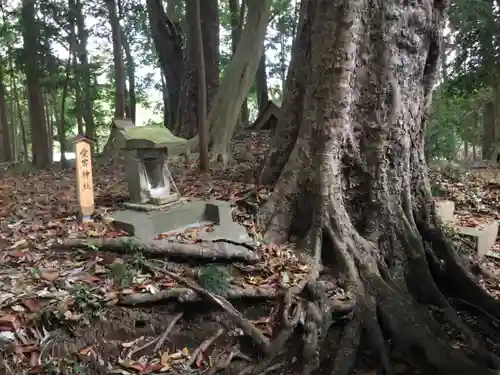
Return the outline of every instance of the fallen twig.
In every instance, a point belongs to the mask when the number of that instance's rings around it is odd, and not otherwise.
[[[123,296],[119,302],[120,305],[129,306],[154,303],[171,299],[177,299],[180,303],[194,302],[198,302],[203,298],[190,288],[176,287],[159,291],[153,294],[147,293],[136,293]],[[220,296],[229,300],[233,300],[253,298],[268,299],[272,299],[277,297],[279,293],[267,288],[259,287],[242,288],[236,287],[231,287],[223,293]]]
[[[169,324],[166,329],[162,334],[156,344],[153,351],[156,352],[160,350],[164,342],[167,338],[169,334],[179,319],[183,316],[183,312],[181,312],[176,315],[173,318]]]
[[[133,355],[147,348],[155,343],[159,340],[159,337],[156,338],[151,340],[150,340],[141,346],[138,347],[130,350],[128,354],[127,353],[126,358],[131,358],[132,356]]]
[[[226,261],[230,260],[251,263],[255,263],[260,260],[260,256],[255,252],[248,249],[248,245],[244,245],[223,241],[218,241],[214,242],[206,241],[194,244],[186,244],[164,240],[140,241],[133,237],[119,237],[117,238],[96,238],[74,239],[67,239],[60,243],[54,243],[51,248],[66,250],[73,248],[97,249],[120,253],[130,253],[136,251],[153,256],[164,255],[162,256],[196,259],[202,259],[208,261]]]
[[[221,327],[214,335],[208,338],[201,343],[192,353],[189,359],[185,365],[186,368],[190,369],[197,359],[199,355],[204,353],[224,332],[225,330]]]
[[[233,351],[230,352],[226,354],[228,355],[224,358],[220,358],[218,359],[213,367],[211,367],[207,374],[208,375],[214,375],[218,372],[227,369],[236,355],[236,354],[238,354]],[[223,353],[221,357],[224,355]]]
[[[147,263],[144,264],[150,268],[150,269],[164,274],[178,282],[184,284],[195,291],[197,293],[221,307],[229,316],[242,330],[246,335],[252,338],[263,353],[267,355],[269,348],[269,341],[260,330],[255,327],[248,319],[244,318],[240,312],[234,308],[234,307],[229,301],[222,297],[210,292],[198,285],[194,282],[171,272],[159,268]]]

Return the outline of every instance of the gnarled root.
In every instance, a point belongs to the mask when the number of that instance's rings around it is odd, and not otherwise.
[[[391,246],[401,246],[400,255],[405,260],[395,265],[388,265],[378,256],[380,247],[388,244],[374,243],[361,236],[351,225],[347,214],[342,206],[334,203],[325,217],[317,222],[322,223],[320,242],[327,235],[339,267],[343,273],[348,275],[347,288],[356,298],[356,304],[345,330],[335,357],[321,355],[322,347],[331,324],[331,316],[323,298],[318,298],[318,293],[308,293],[309,286],[304,289],[309,298],[303,303],[304,319],[298,324],[302,329],[302,337],[304,348],[302,352],[303,374],[310,374],[319,367],[327,366],[335,375],[350,374],[355,364],[358,350],[364,339],[375,351],[385,374],[393,375],[388,344],[397,348],[398,354],[415,366],[433,373],[446,374],[471,373],[484,375],[495,374],[500,362],[473,333],[450,304],[434,280],[429,268],[422,239],[415,225],[411,224],[402,210],[391,219],[394,223],[399,243],[391,242]],[[442,249],[437,255],[446,265],[445,274],[460,267],[460,263],[451,263],[454,258],[449,254],[444,258]],[[455,276],[451,280],[474,280],[463,273]],[[493,302],[480,308],[495,306],[495,301],[488,296]],[[474,290],[470,284],[464,291]],[[438,319],[435,315],[436,311],[440,313]]]

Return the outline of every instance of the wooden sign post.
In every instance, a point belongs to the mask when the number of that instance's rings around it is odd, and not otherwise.
[[[90,217],[94,210],[94,195],[93,188],[91,148],[91,140],[84,136],[78,136],[72,141],[75,145],[76,165],[76,177],[77,199],[80,209],[81,219],[83,222],[90,221]]]

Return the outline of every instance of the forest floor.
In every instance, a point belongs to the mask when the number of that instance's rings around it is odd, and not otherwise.
[[[94,181],[96,211],[92,222],[84,227],[77,220],[74,168],[63,170],[59,167],[37,172],[14,170],[5,172],[0,185],[0,373],[13,374],[97,374],[199,373],[214,374],[231,361],[239,361],[241,370],[248,365],[253,348],[241,338],[241,331],[236,324],[227,324],[228,315],[212,304],[197,300],[194,292],[182,302],[157,298],[155,304],[144,295],[160,295],[163,291],[183,286],[181,278],[196,279],[197,273],[192,271],[207,269],[189,264],[180,265],[174,278],[165,275],[161,270],[149,267],[149,260],[138,254],[117,254],[96,249],[63,251],[54,246],[63,238],[114,238],[125,235],[115,231],[107,218],[127,198],[123,169],[119,159],[104,164],[95,162]],[[242,300],[232,303],[267,338],[273,337],[282,301],[278,292],[281,285],[296,286],[308,276],[308,265],[295,256],[291,248],[259,246],[255,249],[261,260],[257,265],[231,264],[229,284],[247,290],[258,289],[266,298],[259,299],[260,303]],[[214,167],[210,177],[199,175],[196,165],[173,165],[172,172],[182,196],[228,200],[232,203],[234,219],[246,227],[250,235],[255,235],[254,213],[269,193],[268,188],[253,185],[253,172],[265,153],[265,148],[259,148],[249,161],[244,142],[236,142],[237,167],[226,173]],[[456,173],[432,172],[433,183],[440,185],[443,194],[456,202],[459,222],[472,225],[485,217],[500,218],[497,211],[500,198],[500,169],[485,168]],[[481,263],[490,272],[477,274],[479,281],[491,294],[500,295],[500,261],[488,257]],[[182,243],[198,243],[196,230],[181,234]],[[338,300],[349,299],[339,286],[330,288]],[[404,362],[395,365],[396,374],[409,373]],[[500,241],[494,249],[500,254]],[[363,374],[377,373],[365,369]]]

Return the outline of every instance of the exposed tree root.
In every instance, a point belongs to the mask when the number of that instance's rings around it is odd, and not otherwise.
[[[131,306],[154,303],[167,300],[174,299],[181,303],[192,302],[198,302],[203,299],[196,292],[189,288],[182,288],[176,287],[163,290],[153,294],[143,293],[138,293],[126,295],[120,299],[119,304],[126,306]],[[220,296],[229,300],[252,299],[274,299],[280,294],[276,291],[268,288],[258,287],[240,288],[231,286],[231,287],[223,292]]]
[[[74,248],[97,249],[113,252],[122,253],[127,253],[140,252],[152,256],[163,256],[211,261],[239,261],[249,263],[256,263],[261,259],[257,253],[250,250],[248,245],[239,244],[229,241],[221,241],[221,240],[210,242],[207,241],[195,244],[186,244],[168,241],[167,240],[139,241],[135,238],[131,237],[119,237],[117,238],[75,239],[68,239],[61,243],[56,243],[51,246],[55,249],[68,250]]]
[[[461,319],[435,283],[426,260],[426,251],[418,231],[407,219],[406,215],[401,209],[392,219],[400,232],[398,237],[405,254],[406,271],[402,274],[395,269],[388,268],[380,259],[376,258],[377,246],[364,238],[349,224],[348,216],[340,203],[334,199],[326,219],[316,220],[323,223],[322,236],[327,235],[335,253],[338,264],[348,275],[348,289],[356,295],[357,305],[355,316],[348,324],[336,357],[331,366],[334,374],[349,374],[353,367],[363,331],[363,336],[378,354],[384,373],[389,375],[393,374],[386,345],[388,337],[414,365],[441,374],[471,373],[478,374],[495,374],[500,365],[498,358],[487,350],[484,345]],[[304,362],[303,374],[310,374],[319,367],[317,351],[321,348],[320,338],[327,333],[318,328],[323,316],[306,312],[302,325],[304,348],[302,358]],[[441,249],[435,253],[445,264],[444,274],[459,287],[467,283],[460,291],[475,296],[479,293],[478,286],[454,256],[452,248],[447,244],[446,252]],[[496,317],[498,313],[496,300],[481,291],[481,301],[476,297],[472,303],[480,302],[479,307]],[[267,227],[273,238],[273,233],[287,231],[287,223],[276,220],[280,226],[272,225]],[[463,349],[456,349],[450,344],[449,328]],[[431,313],[437,309],[442,316],[438,323]],[[435,246],[443,247],[443,238],[439,244],[435,239],[431,243]],[[440,324],[443,318],[448,328],[444,331]],[[318,310],[319,304],[308,302]],[[317,241],[312,241],[317,250]],[[319,239],[320,245],[324,237]]]
[[[233,322],[239,326],[245,335],[251,337],[259,349],[264,353],[268,353],[269,341],[262,332],[255,327],[248,319],[244,318],[240,312],[228,301],[224,298],[208,291],[195,283],[176,274],[159,268],[149,264],[148,266],[150,269],[166,275],[174,280],[187,286],[206,299],[222,308],[229,316]]]
[[[347,325],[343,333],[342,339],[339,345],[338,351],[333,363],[332,375],[348,375],[353,371],[357,357],[361,338],[362,327],[361,320],[355,316]]]

